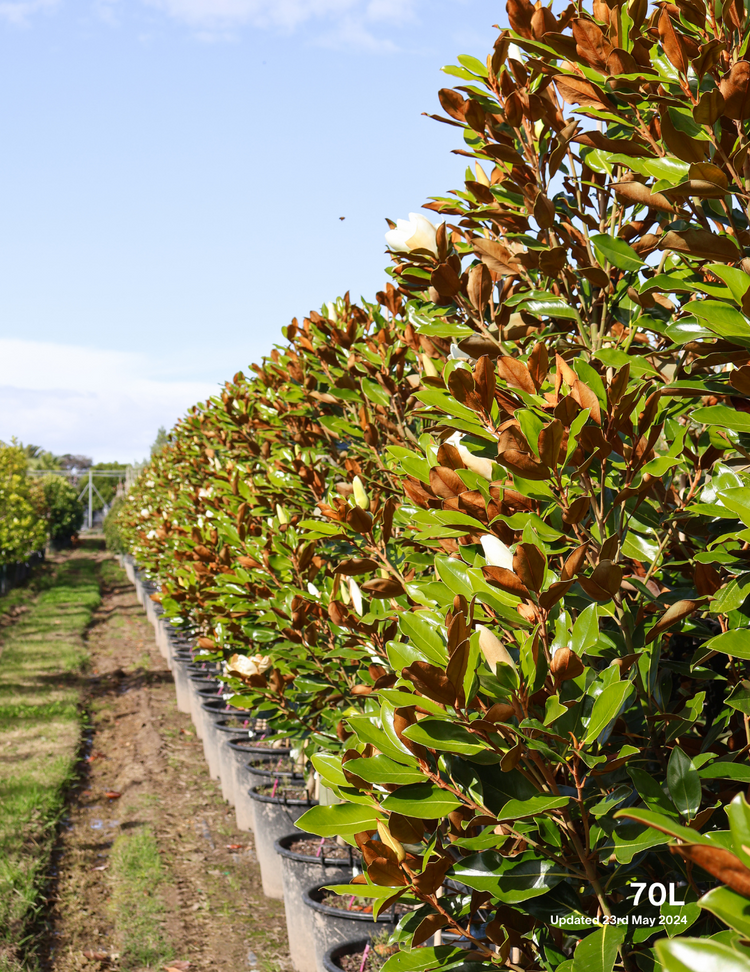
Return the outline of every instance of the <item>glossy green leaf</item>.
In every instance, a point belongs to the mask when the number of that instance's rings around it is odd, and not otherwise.
[[[570,647],[576,654],[581,655],[589,648],[597,644],[599,637],[598,607],[596,603],[592,603],[580,613],[573,627]]]
[[[696,409],[690,413],[691,419],[697,423],[712,426],[716,426],[740,432],[750,432],[750,413],[740,412],[725,405],[713,405]]]
[[[616,819],[624,817],[667,833],[670,837],[674,837],[689,843],[699,843],[711,846],[713,842],[698,831],[678,823],[673,819],[660,813],[641,808],[634,808],[630,809],[617,811],[614,815]]]
[[[521,801],[512,799],[507,802],[497,816],[498,821],[509,821],[548,813],[552,810],[559,809],[568,805],[569,797],[551,797],[539,796]]]
[[[679,747],[675,747],[670,756],[667,771],[667,782],[671,797],[680,812],[689,819],[695,816],[701,803],[701,787],[700,778],[692,761]]]
[[[426,819],[440,818],[447,815],[460,805],[460,800],[451,793],[435,784],[428,782],[402,786],[387,797],[382,804],[383,809],[405,815]]]
[[[315,806],[305,812],[297,822],[297,826],[303,830],[324,837],[332,837],[341,834],[353,834],[366,830],[374,829],[378,820],[384,819],[384,815],[373,808],[347,803]]]
[[[543,299],[528,299],[523,301],[519,306],[519,310],[523,310],[532,315],[539,317],[548,317],[561,319],[578,320],[579,316],[575,308],[558,298],[547,298]]]
[[[426,620],[418,612],[403,612],[399,618],[400,629],[417,647],[430,662],[438,666],[444,665],[448,658],[447,648],[444,641],[435,625]]]
[[[626,926],[608,924],[588,935],[578,944],[574,953],[572,972],[612,972],[626,933]]]
[[[738,487],[723,489],[719,492],[719,497],[724,506],[736,513],[746,526],[750,526],[750,487]]]
[[[628,681],[621,681],[607,686],[595,700],[586,736],[584,741],[587,745],[595,740],[618,714],[633,691],[633,685]]]
[[[730,582],[717,592],[712,601],[710,607],[711,613],[718,614],[726,614],[739,608],[750,594],[750,572],[746,572]]]
[[[704,645],[704,649],[710,651],[717,651],[735,657],[750,659],[750,629],[734,629],[723,633],[711,639]]]
[[[466,858],[456,863],[451,873],[455,875],[456,879],[474,889],[488,891],[507,903],[517,903],[544,894],[558,883],[566,876],[567,872],[551,861],[528,858],[514,864],[492,850]]]
[[[741,304],[744,297],[750,285],[750,276],[741,269],[720,264],[710,264],[705,268],[717,276],[727,284],[737,304]]]
[[[434,947],[421,947],[411,950],[401,950],[389,957],[383,966],[381,972],[425,972],[432,969],[449,970],[464,968],[474,963],[467,963],[464,949],[449,945],[442,945]],[[467,968],[467,972],[473,972],[473,970]]]
[[[479,77],[486,78],[488,75],[488,70],[486,64],[482,63],[478,58],[470,55],[460,55],[456,58],[462,66]]]
[[[736,855],[746,867],[750,867],[750,808],[743,794],[739,793],[733,798],[726,811],[729,820],[733,849]]]
[[[734,780],[745,783],[750,784],[750,766],[744,763],[725,760],[715,760],[714,762],[702,767],[699,771],[699,776],[703,779],[719,779]]]
[[[379,898],[386,899],[392,896],[394,892],[394,888],[367,883],[368,884],[337,884],[327,885],[326,888],[336,894],[342,896],[351,896],[364,899]]]
[[[656,942],[656,952],[665,972],[750,972],[750,959],[724,944],[705,939],[679,937],[672,939],[663,939]]]
[[[647,828],[643,829],[628,826],[615,829],[614,834],[615,847],[614,852],[617,861],[622,864],[628,864],[638,855],[654,847],[668,843],[669,837],[655,830]]]
[[[375,725],[367,716],[350,716],[347,720],[351,729],[360,740],[365,743],[370,743],[383,753],[396,761],[409,765],[416,765],[416,760],[413,755],[402,749],[400,745],[396,745],[382,729]]]
[[[693,314],[704,322],[705,326],[714,333],[722,337],[737,340],[744,344],[750,341],[750,322],[737,310],[729,304],[712,300],[701,300],[691,302],[690,309]]]
[[[349,760],[345,764],[347,771],[369,782],[376,784],[397,784],[401,785],[423,781],[424,775],[418,770],[405,766],[390,759],[384,755],[380,754],[373,757]],[[345,779],[343,785],[348,785]]]
[[[699,899],[700,907],[710,911],[726,924],[738,931],[746,938],[750,938],[750,900],[725,886],[720,886],[712,889]]]
[[[726,704],[746,715],[750,716],[750,681],[744,680],[735,686],[731,693],[726,699]],[[746,768],[750,771],[750,765]]]
[[[490,747],[479,738],[463,727],[451,721],[427,718],[418,722],[404,730],[403,735],[409,739],[430,749],[441,751],[458,753],[471,756],[484,751]]]
[[[311,757],[311,761],[315,769],[319,773],[326,783],[336,786],[347,786],[348,782],[341,769],[341,762],[340,757],[331,753],[318,752]]]
[[[604,234],[593,234],[590,239],[597,253],[599,261],[603,264],[607,262],[622,270],[629,271],[636,271],[645,265],[644,261],[640,258],[633,248],[622,239]]]

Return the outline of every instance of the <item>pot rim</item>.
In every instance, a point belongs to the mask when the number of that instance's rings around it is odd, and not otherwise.
[[[288,806],[306,806],[311,807],[319,805],[317,800],[291,799],[282,798],[277,796],[264,795],[257,793],[257,787],[255,786],[248,790],[249,797],[257,802]]]
[[[311,855],[298,853],[289,849],[285,844],[294,841],[304,840],[316,835],[309,835],[302,833],[292,833],[278,838],[274,843],[274,848],[281,857],[298,862],[318,864],[322,866],[335,866],[339,867],[349,865],[353,867],[353,859],[351,853],[348,860],[345,858],[329,858],[324,856],[318,857]]]
[[[226,711],[234,715],[234,712],[244,710],[239,710],[227,704],[223,697],[218,697],[216,698],[209,698],[201,703],[201,708],[207,712],[214,712],[217,708],[217,703],[224,707],[220,711],[222,712]]]
[[[355,941],[351,941],[332,946],[325,952],[323,961],[330,964],[333,968],[340,968],[336,963],[338,959],[344,956],[355,954],[363,950],[369,943],[369,939],[362,939]]]
[[[287,747],[282,747],[274,749],[269,746],[264,747],[260,746],[255,747],[241,746],[230,740],[229,746],[236,752],[244,751],[250,753],[254,752],[259,753],[265,753],[270,756],[277,755],[289,755],[291,749]],[[242,737],[242,742],[249,742],[248,737]]]
[[[376,924],[394,924],[397,920],[392,912],[382,913],[376,919],[372,914],[347,911],[323,904],[312,897],[313,894],[323,890],[326,885],[317,885],[303,892],[303,901],[306,906],[319,913],[334,917],[344,918],[345,920],[366,921]]]
[[[237,737],[238,742],[247,738],[246,734],[250,727],[244,727],[240,728],[234,727],[234,731]],[[228,720],[224,719],[222,720],[218,720],[215,725],[223,729],[224,729],[222,724]]]

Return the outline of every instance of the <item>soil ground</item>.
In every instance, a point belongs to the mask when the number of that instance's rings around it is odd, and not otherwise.
[[[102,600],[87,634],[88,672],[83,700],[91,717],[85,757],[54,854],[46,930],[39,937],[41,968],[48,972],[96,972],[102,970],[188,969],[192,972],[286,972],[292,968],[288,955],[283,903],[264,898],[251,835],[235,830],[233,811],[222,801],[219,785],[209,779],[201,746],[188,716],[177,711],[172,677],[154,642],[153,630],[116,560],[92,551],[99,563]]]

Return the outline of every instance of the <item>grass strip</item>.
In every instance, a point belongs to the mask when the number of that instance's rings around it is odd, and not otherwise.
[[[113,889],[111,904],[121,950],[121,969],[161,968],[164,963],[174,958],[174,950],[165,938],[162,928],[162,921],[165,910],[160,891],[165,879],[165,872],[156,840],[150,828],[145,827],[130,834],[122,834],[115,840],[110,858]]]
[[[43,894],[57,823],[64,809],[65,790],[73,775],[81,736],[80,685],[77,677],[85,666],[86,653],[83,635],[100,600],[98,568],[92,549],[83,548],[23,588],[13,590],[12,607],[24,606],[26,611],[3,632],[0,660],[0,972],[29,972],[37,968],[32,939],[32,929],[44,906]],[[7,611],[9,603],[0,601],[0,612]]]

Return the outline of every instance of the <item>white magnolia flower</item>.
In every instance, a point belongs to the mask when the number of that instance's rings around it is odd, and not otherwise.
[[[423,249],[437,255],[436,234],[437,226],[420,214],[410,213],[408,220],[398,219],[396,228],[385,234],[386,243],[391,250],[397,252],[407,252],[417,249]]]
[[[308,592],[312,595],[316,597],[320,595],[320,591],[312,582],[308,582],[307,587]]]
[[[349,592],[353,606],[357,614],[361,616],[363,613],[363,604],[361,592],[359,587],[352,577],[350,577],[348,582]]]
[[[325,305],[327,316],[330,321],[337,321],[337,312],[335,304],[331,302],[327,302]]]
[[[481,537],[481,542],[485,557],[489,565],[505,568],[509,570],[513,570],[513,556],[509,548],[501,541],[493,535],[486,534]]]
[[[226,668],[228,674],[235,674],[243,678],[248,678],[252,676],[261,674],[272,666],[272,661],[270,656],[263,656],[259,654],[250,657],[243,655],[233,654],[227,663]]]
[[[473,360],[470,355],[461,350],[457,344],[453,343],[450,346],[450,358],[453,360]]]

